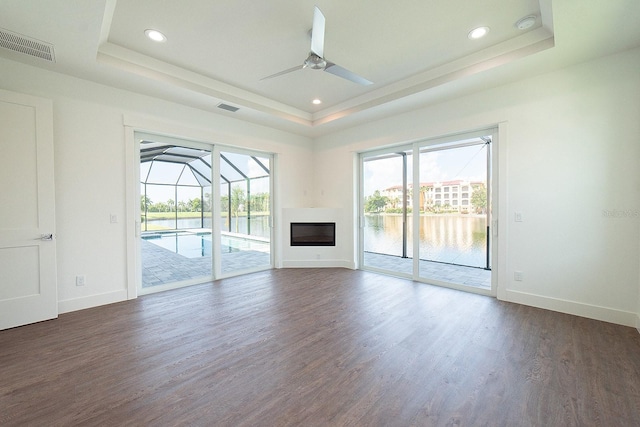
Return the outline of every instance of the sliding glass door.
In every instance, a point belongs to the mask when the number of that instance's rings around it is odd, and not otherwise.
[[[141,231],[140,236],[142,275],[142,289],[163,288],[177,284],[197,283],[213,279],[212,265],[211,198],[212,173],[211,166],[211,151],[207,146],[177,141],[170,142],[145,139],[140,142],[140,189]]]
[[[270,267],[271,263],[271,160],[269,156],[241,152],[221,151],[219,155],[220,181],[220,200],[221,270],[222,274],[260,268]]]
[[[272,155],[245,150],[225,149],[208,144],[149,134],[135,133],[139,146],[140,249],[141,279],[140,294],[205,282],[218,278],[272,267],[271,253],[272,207]]]
[[[496,136],[492,130],[467,135],[422,142],[403,147],[361,154],[360,203],[360,264],[362,268],[386,272],[438,284],[471,287],[485,291],[491,291],[491,187],[492,142]]]
[[[409,185],[412,167],[412,158],[411,151],[396,150],[392,152],[386,152],[364,156],[362,160],[363,177],[362,182],[362,195],[363,199],[361,219],[362,264],[370,268],[387,270],[406,275],[410,275],[412,271],[412,245],[409,237],[412,228],[410,218],[412,200],[410,194]]]
[[[458,284],[487,290],[491,288],[490,230],[489,187],[490,189],[491,134],[436,144],[420,146],[420,170],[419,177],[421,206],[419,220],[419,277],[428,280],[440,282],[454,282]]]

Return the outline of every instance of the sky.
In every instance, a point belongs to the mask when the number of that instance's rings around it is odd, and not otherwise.
[[[481,181],[486,183],[487,153],[487,144],[425,152],[420,154],[420,183],[458,180]],[[371,195],[377,190],[381,191],[389,187],[402,185],[402,156],[397,156],[389,158],[364,162],[364,197]],[[407,156],[407,163],[408,183],[411,183],[413,171],[413,156]]]

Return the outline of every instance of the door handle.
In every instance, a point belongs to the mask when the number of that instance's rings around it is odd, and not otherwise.
[[[38,240],[47,241],[53,241],[54,239],[54,234],[48,233],[50,234],[42,234],[40,239]]]

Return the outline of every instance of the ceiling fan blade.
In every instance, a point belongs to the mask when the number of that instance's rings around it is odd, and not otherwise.
[[[276,77],[304,68],[304,65],[298,65],[298,66],[290,68],[285,70],[268,76],[261,79],[260,78],[261,82],[263,80],[270,79]]]
[[[334,63],[327,61],[327,65],[324,71],[345,79],[349,80],[355,83],[362,85],[370,85],[374,83]]]
[[[325,17],[317,6],[315,6],[314,13],[312,30],[311,45],[311,52],[322,58],[324,50],[325,26]]]

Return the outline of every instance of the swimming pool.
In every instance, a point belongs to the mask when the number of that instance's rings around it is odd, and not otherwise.
[[[188,258],[210,257],[212,252],[212,247],[211,232],[206,232],[198,233],[178,231],[179,232],[161,232],[149,234],[142,234],[142,239],[168,250]],[[223,253],[228,252],[235,252],[239,250],[223,244],[221,248]]]

